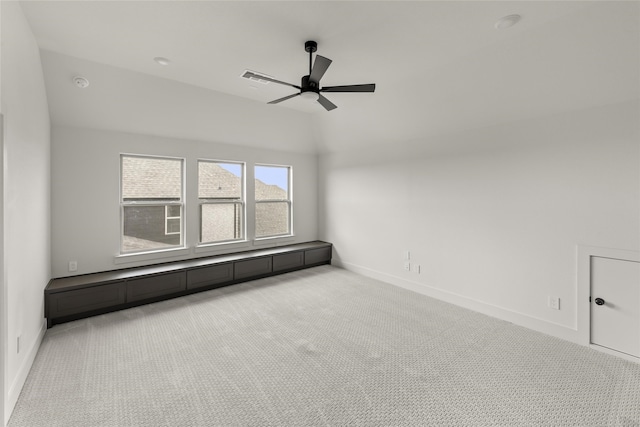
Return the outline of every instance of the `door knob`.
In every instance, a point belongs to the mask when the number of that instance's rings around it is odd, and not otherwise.
[[[605,304],[605,300],[601,298],[596,298],[595,300],[595,304],[598,305],[603,305]]]

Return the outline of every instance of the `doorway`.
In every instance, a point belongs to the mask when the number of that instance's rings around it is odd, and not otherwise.
[[[578,324],[581,337],[585,344],[595,349],[640,363],[640,252],[592,247],[578,247]]]
[[[599,346],[640,358],[640,262],[593,256],[591,260],[591,344]]]

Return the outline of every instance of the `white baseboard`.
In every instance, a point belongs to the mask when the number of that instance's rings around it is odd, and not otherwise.
[[[28,352],[14,380],[9,389],[5,410],[5,418],[3,426],[7,424],[22,390],[41,344],[47,329],[46,324],[46,320],[44,320],[37,336],[28,350]]]
[[[501,307],[488,303],[480,301],[418,282],[412,281],[351,263],[340,261],[334,257],[332,264],[350,271],[425,295],[443,301],[521,326],[562,339],[584,345],[580,342],[579,335],[576,329]]]

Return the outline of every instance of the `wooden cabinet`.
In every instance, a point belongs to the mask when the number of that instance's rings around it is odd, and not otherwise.
[[[76,290],[52,294],[48,300],[48,308],[49,316],[54,318],[67,316],[85,312],[89,312],[107,307],[114,306],[125,303],[126,286],[124,281],[108,284],[104,284],[97,286]]]
[[[250,259],[252,260],[241,261],[234,263],[234,279],[240,279],[263,276],[272,272],[272,257],[264,257],[266,258]]]
[[[300,267],[304,265],[304,260],[305,252],[297,252],[278,255],[273,255],[273,272],[279,272],[295,269]]]
[[[154,275],[148,277],[144,277],[127,281],[127,302],[132,302],[155,298],[160,296],[167,295],[176,294],[182,291],[186,290],[186,272],[182,272]]]
[[[281,273],[323,264],[331,264],[332,244],[317,241],[312,242],[210,257],[69,277],[52,279],[45,289],[45,315],[49,327],[55,324],[169,298],[175,297]]]
[[[207,267],[197,268],[187,271],[187,289],[195,289],[205,287],[212,287],[215,285],[221,285],[233,281],[234,277],[233,272],[233,263],[229,262],[224,264],[211,266]]]
[[[331,246],[305,251],[305,255],[304,264],[307,266],[316,265],[325,263],[330,262],[332,255],[332,247]]]

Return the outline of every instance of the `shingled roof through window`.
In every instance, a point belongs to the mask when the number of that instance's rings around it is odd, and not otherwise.
[[[138,157],[123,156],[122,161],[122,196],[124,200],[139,199],[180,199],[182,192],[181,188],[182,180],[182,161],[177,159],[148,158]]]
[[[178,159],[148,158],[142,157],[124,156],[122,160],[122,197],[127,200],[138,199],[179,199],[181,195],[182,161]],[[199,198],[213,199],[218,198],[228,198],[233,199],[241,197],[241,178],[213,162],[199,162]],[[255,179],[255,194],[256,200],[287,200],[287,192],[276,185],[270,185]]]

